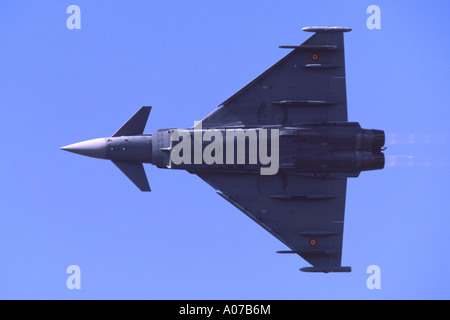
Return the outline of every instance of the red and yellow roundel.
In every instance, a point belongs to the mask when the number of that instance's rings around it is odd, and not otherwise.
[[[313,61],[317,61],[319,59],[319,55],[317,53],[313,53],[311,56],[311,58]]]
[[[312,237],[309,241],[310,246],[316,246],[317,244],[317,240],[313,238]]]

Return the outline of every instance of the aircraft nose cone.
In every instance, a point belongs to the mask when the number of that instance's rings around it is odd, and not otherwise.
[[[77,143],[62,147],[59,149],[63,150],[82,155],[96,158],[105,159],[106,157],[106,149],[107,145],[106,138],[98,138]]]

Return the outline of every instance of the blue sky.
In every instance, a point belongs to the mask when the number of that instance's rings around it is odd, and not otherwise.
[[[8,1],[0,11],[0,92],[1,106],[0,129],[2,136],[0,211],[0,299],[448,299],[450,279],[446,268],[450,263],[448,181],[450,165],[449,109],[450,91],[448,52],[450,45],[446,23],[450,6],[448,1],[151,1]],[[190,127],[287,53],[276,46],[300,44],[312,34],[301,32],[302,26],[333,25],[352,27],[353,31],[345,35],[349,120],[360,122],[362,127],[385,130],[387,137],[386,168],[381,171],[362,173],[358,179],[350,179],[348,185],[343,255],[343,265],[352,265],[351,274],[306,274],[297,270],[309,264],[298,257],[278,255],[274,251],[286,249],[281,243],[216,194],[214,190],[197,177],[181,171],[160,170],[150,165],[145,166],[153,192],[141,194],[111,162],[83,157],[61,151],[59,147],[79,141],[112,135],[142,105],[153,105],[146,133],[169,127]],[[66,8],[74,3],[81,8],[81,30],[68,30]],[[368,30],[366,8],[374,3],[381,8],[381,30]],[[68,290],[66,268],[77,264],[81,271],[81,290]],[[381,272],[381,290],[369,290],[366,285],[369,265],[379,265]]]

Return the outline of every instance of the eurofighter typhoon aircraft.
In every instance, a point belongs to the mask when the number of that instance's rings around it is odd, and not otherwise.
[[[151,107],[143,107],[111,137],[90,140],[66,146],[60,149],[87,156],[110,160],[142,191],[151,191],[142,163],[150,163],[164,169],[183,169],[197,175],[217,190],[220,195],[291,249],[278,252],[297,254],[313,265],[299,269],[306,272],[351,272],[351,267],[341,266],[346,189],[347,177],[358,177],[361,171],[384,169],[384,131],[363,129],[357,122],[348,122],[343,33],[352,29],[341,27],[309,27],[302,30],[315,33],[299,46],[280,46],[291,52],[224,102],[215,110],[192,128],[184,129],[164,129],[152,134],[143,134]]]

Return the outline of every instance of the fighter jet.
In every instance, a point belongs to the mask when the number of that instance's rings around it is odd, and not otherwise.
[[[351,272],[351,267],[341,265],[347,177],[358,177],[362,171],[384,169],[385,133],[380,130],[362,129],[358,122],[348,122],[347,109],[344,46],[344,34],[352,29],[341,27],[309,27],[302,30],[315,33],[300,45],[279,47],[292,50],[283,58],[224,102],[215,110],[194,126],[186,129],[162,129],[152,134],[143,134],[151,107],[143,107],[110,137],[90,140],[66,146],[60,149],[87,156],[110,160],[142,191],[151,191],[142,163],[150,163],[163,169],[181,169],[197,175],[217,190],[218,194],[248,216],[289,248],[278,253],[298,255],[313,265],[299,269],[306,272]]]

